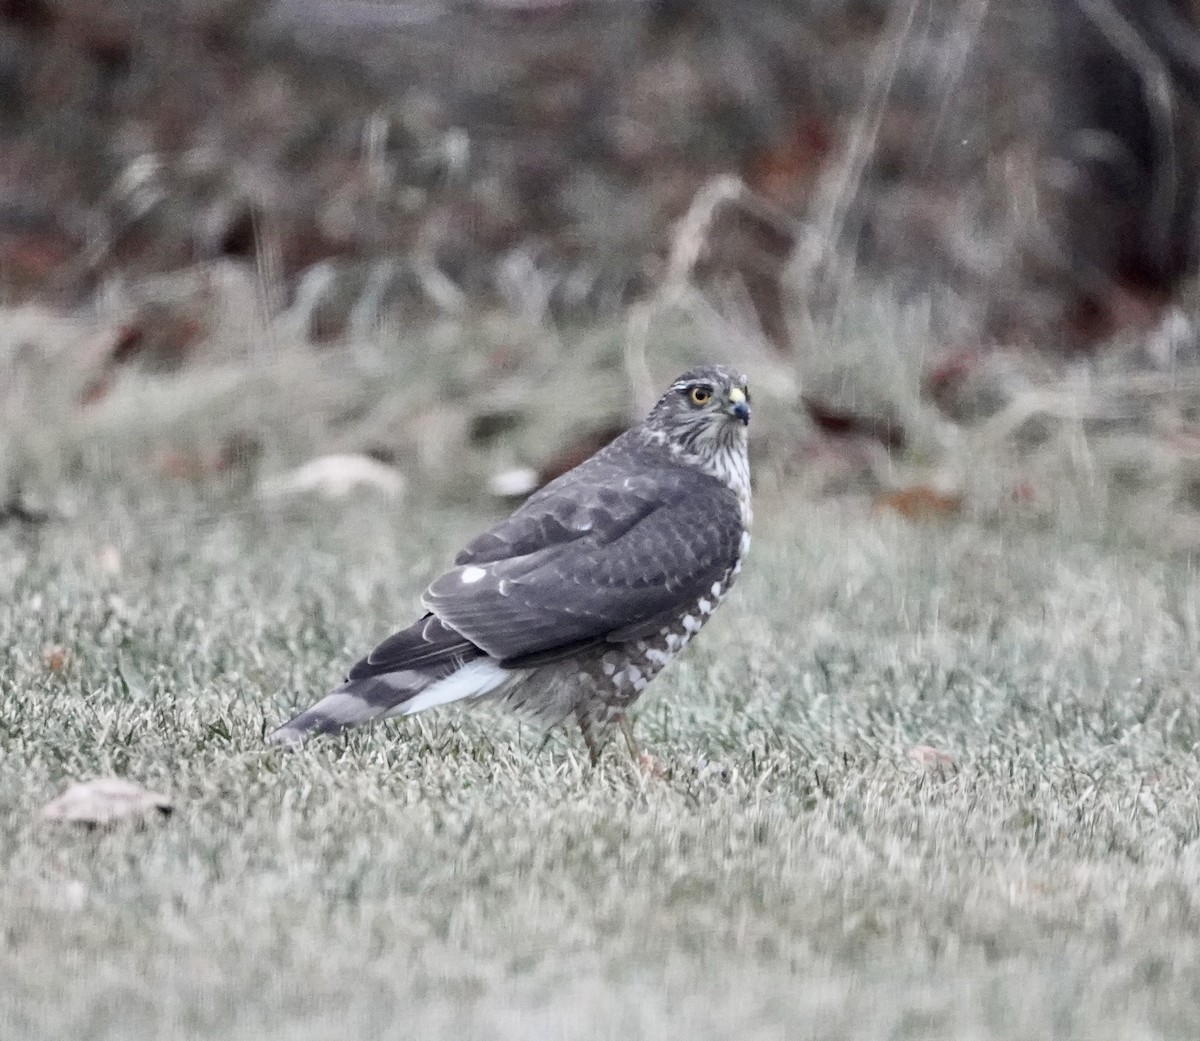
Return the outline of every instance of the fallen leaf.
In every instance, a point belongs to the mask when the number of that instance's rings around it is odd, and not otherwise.
[[[61,885],[55,894],[57,905],[64,910],[73,911],[80,911],[86,906],[89,895],[89,891],[85,883],[77,879],[72,879]]]
[[[110,544],[101,547],[94,558],[96,566],[102,574],[115,575],[121,571],[121,556],[119,550],[114,546]]]
[[[79,394],[79,403],[85,406],[94,404],[104,399],[112,389],[112,378],[107,372],[93,377],[86,382]]]
[[[904,425],[897,419],[889,416],[860,413],[817,398],[811,395],[801,395],[801,402],[815,426],[823,432],[834,437],[861,437],[879,441],[888,451],[900,451],[905,447],[907,435]]]
[[[105,826],[128,820],[143,820],[155,814],[168,815],[172,810],[172,805],[166,797],[122,778],[100,778],[87,781],[73,783],[59,796],[44,807],[41,813],[42,818],[49,821],[79,824],[92,827]]]
[[[197,456],[170,449],[165,449],[158,454],[156,463],[159,470],[165,475],[178,480],[194,480],[204,475],[205,467],[203,461]]]
[[[522,498],[532,493],[540,484],[539,475],[534,469],[526,467],[518,467],[493,474],[489,480],[488,487],[492,495],[502,498]]]
[[[917,745],[910,748],[907,753],[908,758],[919,766],[931,769],[935,768],[942,769],[956,769],[957,765],[955,759],[948,753],[934,747],[926,745]]]
[[[288,473],[262,481],[259,487],[260,497],[273,498],[295,494],[312,493],[328,498],[342,498],[353,492],[363,490],[375,491],[389,497],[398,497],[404,489],[403,476],[395,469],[365,455],[336,454],[317,458]]]
[[[646,777],[657,780],[666,779],[666,770],[661,760],[649,753],[643,751],[638,754],[635,763],[637,769]]]
[[[941,492],[928,485],[917,485],[912,487],[881,495],[875,499],[875,508],[882,510],[892,510],[910,520],[919,521],[941,520],[958,515],[963,509],[963,500],[960,495]]]

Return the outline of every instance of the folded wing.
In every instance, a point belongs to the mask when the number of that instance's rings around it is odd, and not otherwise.
[[[603,467],[590,467],[585,479],[561,487],[549,486],[507,519],[477,539],[458,556],[457,566],[434,581],[424,596],[425,605],[441,622],[506,665],[609,638],[627,639],[646,626],[678,618],[721,581],[737,560],[742,533],[741,515],[735,494],[721,482],[693,470],[662,465],[631,477]]]

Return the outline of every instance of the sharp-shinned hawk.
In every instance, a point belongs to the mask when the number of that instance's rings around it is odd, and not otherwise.
[[[700,630],[737,577],[750,541],[751,504],[747,436],[751,405],[745,377],[724,366],[696,368],[679,376],[643,421],[575,468],[538,490],[510,516],[471,542],[422,596],[427,613],[410,627],[388,638],[351,669],[345,682],[318,703],[273,732],[268,740],[283,743],[462,700],[498,699],[551,725],[576,719],[594,759],[612,724],[621,724],[636,754],[625,714],[651,680]]]

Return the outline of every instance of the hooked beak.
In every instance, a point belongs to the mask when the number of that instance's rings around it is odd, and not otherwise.
[[[728,413],[744,425],[749,423],[751,415],[751,409],[745,393],[741,388],[735,387],[729,391],[729,402]]]

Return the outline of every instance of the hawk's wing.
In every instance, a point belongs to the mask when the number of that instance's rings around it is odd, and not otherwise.
[[[432,614],[426,616],[406,629],[391,635],[351,668],[347,676],[347,680],[358,680],[406,669],[434,670],[445,667],[460,665],[479,654],[478,648]]]
[[[688,612],[737,561],[743,529],[737,496],[719,480],[682,467],[658,466],[629,477],[625,468],[592,464],[578,480],[556,481],[461,552],[454,568],[434,581],[423,598],[426,607],[453,629],[496,658],[511,660],[614,636],[625,639],[650,623],[664,624]]]

